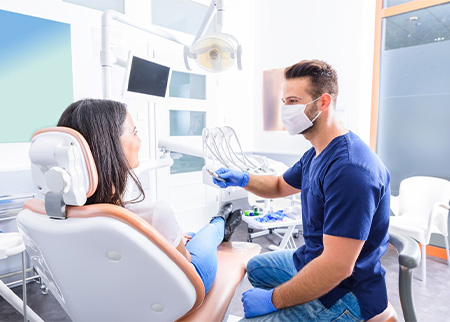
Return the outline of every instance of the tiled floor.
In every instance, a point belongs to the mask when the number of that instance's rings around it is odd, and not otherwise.
[[[450,269],[445,260],[429,256],[427,259],[427,281],[425,286],[419,279],[421,275],[421,267],[417,268],[414,273],[413,290],[417,313],[420,321],[450,321]],[[28,302],[30,307],[45,321],[71,321],[62,309],[59,304],[50,293],[46,295],[41,294],[38,283],[29,283],[27,286]],[[400,302],[398,295],[398,264],[396,250],[390,246],[382,261],[387,273],[388,296],[390,301],[396,310],[401,320],[403,320]],[[251,287],[246,277],[236,291],[230,307],[230,321],[234,321],[243,316],[243,311],[240,299],[243,292]],[[23,317],[4,300],[0,297],[0,321],[23,321]],[[279,238],[273,235],[268,235],[257,238],[253,241],[261,244],[264,252],[269,251],[269,245],[279,243]],[[244,241],[247,239],[247,227],[244,222],[236,231],[231,240]],[[22,287],[17,287],[13,289],[21,298],[22,294]],[[296,241],[298,247],[303,242],[301,236]]]

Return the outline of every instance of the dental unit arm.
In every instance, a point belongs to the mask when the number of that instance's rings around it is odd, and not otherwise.
[[[205,167],[213,171],[223,167],[242,172],[248,172],[252,174],[271,175],[280,175],[288,168],[282,163],[263,156],[253,154],[249,155],[244,152],[236,133],[232,127],[228,126],[223,127],[205,128],[202,133],[203,153],[203,157],[205,161]],[[203,180],[205,184],[214,185],[208,172],[204,170],[204,175]],[[237,189],[230,187],[226,189]]]

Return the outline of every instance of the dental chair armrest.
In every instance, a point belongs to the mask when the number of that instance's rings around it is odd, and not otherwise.
[[[417,267],[421,259],[421,253],[417,242],[410,237],[409,236],[401,235],[390,232],[390,241],[398,251],[399,255],[399,292],[402,309],[405,321],[418,321],[418,320],[415,308],[412,285],[413,269]]]
[[[389,232],[390,238],[390,243],[396,248],[399,255],[399,264],[404,267],[409,269],[413,269],[419,266],[421,258],[421,254],[420,249],[416,241],[411,238],[407,236]]]

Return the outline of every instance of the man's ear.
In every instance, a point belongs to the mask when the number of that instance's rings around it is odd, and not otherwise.
[[[321,100],[322,104],[321,105],[320,110],[323,111],[327,110],[331,105],[332,103],[332,99],[330,94],[326,93],[324,93],[323,95],[322,93]]]

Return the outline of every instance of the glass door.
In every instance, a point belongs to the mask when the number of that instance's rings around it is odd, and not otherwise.
[[[379,69],[378,92],[373,106],[371,139],[377,139],[371,144],[391,172],[391,187],[393,194],[397,194],[400,182],[404,178],[417,175],[433,176],[450,179],[450,36],[450,1],[415,1],[386,8],[381,10],[380,40],[378,49]]]

